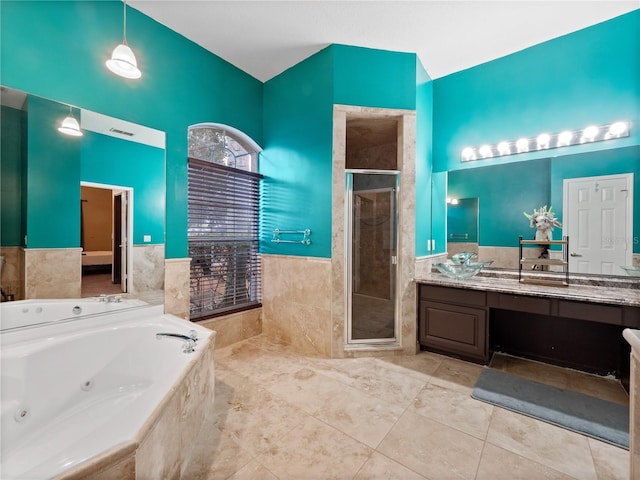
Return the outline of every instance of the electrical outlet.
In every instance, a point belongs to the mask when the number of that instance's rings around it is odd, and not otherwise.
[[[147,243],[151,242],[151,235],[144,235],[143,240],[146,244]]]

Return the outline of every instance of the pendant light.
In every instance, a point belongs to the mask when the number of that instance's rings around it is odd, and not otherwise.
[[[141,77],[142,73],[138,68],[136,59],[134,54],[130,47],[127,45],[126,36],[126,0],[123,1],[124,8],[123,21],[124,27],[123,42],[114,49],[111,58],[106,61],[107,68],[114,73],[122,77],[132,79],[137,79]]]
[[[58,131],[66,135],[78,137],[83,135],[78,122],[73,115],[72,108],[70,105],[69,110],[69,115],[62,121]]]

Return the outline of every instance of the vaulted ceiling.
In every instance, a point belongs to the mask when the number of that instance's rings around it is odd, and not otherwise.
[[[468,0],[379,1],[373,0],[349,1],[334,0],[324,1],[282,1],[260,0],[255,1],[177,0],[130,0],[128,4],[262,81],[266,81],[332,43],[404,52],[416,53],[429,74],[434,79],[523,49],[533,45],[601,22],[639,8],[638,0],[504,0],[500,1]]]

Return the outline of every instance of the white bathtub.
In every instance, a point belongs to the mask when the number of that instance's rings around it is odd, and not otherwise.
[[[162,305],[137,309],[29,328],[20,328],[0,333],[1,355],[1,434],[0,479],[30,479],[52,478],[136,437],[142,426],[172,387],[198,356],[198,351],[208,347],[208,338],[213,332],[197,325],[162,313]],[[161,332],[187,334],[191,330],[197,330],[198,340],[195,353],[182,353],[183,341],[171,338],[157,340],[155,334]]]
[[[91,297],[79,299],[57,299],[35,300],[24,300],[0,303],[0,330],[5,330],[74,318],[82,316],[109,313],[123,309],[148,305],[147,303],[136,299],[119,299],[119,301],[106,301],[106,297]]]

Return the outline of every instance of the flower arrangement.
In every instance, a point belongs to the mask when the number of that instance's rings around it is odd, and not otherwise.
[[[547,208],[546,204],[538,210],[534,209],[533,214],[523,213],[529,219],[531,228],[536,228],[535,240],[546,241],[552,241],[552,234],[554,227],[561,227],[562,225],[555,216],[554,212],[552,211],[552,207]]]

